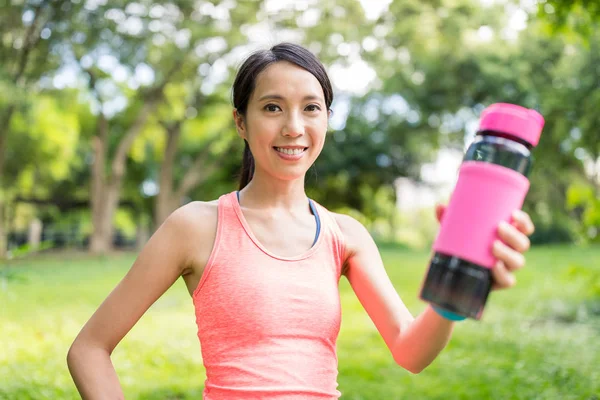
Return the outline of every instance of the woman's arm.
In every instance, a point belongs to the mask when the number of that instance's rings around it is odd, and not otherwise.
[[[392,284],[386,272],[378,249],[372,238],[364,226],[351,217],[343,215],[335,215],[346,240],[346,263],[345,274],[358,298],[379,331],[397,363],[412,373],[418,373],[428,366],[444,348],[450,339],[454,323],[440,316],[429,306],[415,319],[403,303]],[[524,266],[524,259],[521,253],[528,249],[529,243],[527,236],[533,232],[533,225],[527,215],[522,212],[515,216],[515,221],[512,226],[499,228],[499,234],[504,243],[494,248],[493,253],[501,262],[492,270],[497,289],[512,286],[515,282],[512,272]],[[438,208],[438,220],[444,211]]]
[[[200,216],[203,207],[196,203],[192,203],[181,208],[173,213],[160,227],[145,246],[127,274],[100,306],[83,328],[69,350],[67,357],[68,367],[79,392],[84,399],[116,399],[123,398],[122,390],[110,358],[112,352],[121,340],[146,311],[186,270],[190,266],[193,240],[203,239],[202,230],[195,222]]]

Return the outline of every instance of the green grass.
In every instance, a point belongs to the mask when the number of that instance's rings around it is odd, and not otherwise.
[[[343,323],[338,343],[339,361],[339,388],[346,399],[600,399],[600,317],[593,307],[586,307],[586,279],[569,274],[570,267],[577,266],[600,270],[600,248],[536,247],[528,255],[528,267],[518,274],[519,284],[513,289],[492,294],[482,322],[468,321],[458,324],[451,343],[431,366],[419,375],[412,375],[395,365],[386,347],[346,281],[342,278]],[[65,399],[78,398],[67,370],[65,358],[68,347],[83,324],[133,262],[135,254],[121,254],[99,258],[73,254],[47,256],[13,262],[9,268],[0,269],[0,399]],[[193,306],[182,281],[178,281],[148,312],[116,349],[113,360],[128,399],[200,399],[205,377],[195,325]],[[416,296],[428,261],[428,254],[386,247],[383,253],[388,271],[397,289],[413,313],[419,313],[425,306]]]

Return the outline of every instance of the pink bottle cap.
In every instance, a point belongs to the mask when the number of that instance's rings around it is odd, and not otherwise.
[[[533,146],[537,146],[545,122],[543,116],[535,110],[529,109],[516,105],[505,103],[497,103],[489,106],[481,113],[479,131],[496,131],[512,135],[529,143]]]

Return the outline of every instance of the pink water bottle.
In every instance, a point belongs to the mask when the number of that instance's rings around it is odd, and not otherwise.
[[[492,105],[482,112],[480,126],[475,139],[467,150],[460,168],[456,186],[442,220],[439,232],[433,246],[434,253],[420,294],[421,298],[430,303],[439,314],[453,321],[467,318],[480,319],[492,285],[491,269],[496,261],[492,253],[492,243],[498,238],[497,229],[499,222],[503,220],[509,222],[512,211],[521,208],[529,187],[528,175],[532,162],[531,149],[538,144],[545,120],[538,112],[512,104],[499,103]]]

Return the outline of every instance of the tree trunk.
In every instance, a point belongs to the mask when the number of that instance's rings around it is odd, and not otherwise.
[[[0,195],[0,260],[6,259],[7,255],[7,233],[5,229],[5,212],[4,214],[5,207],[3,198]]]
[[[112,249],[113,227],[113,219],[119,202],[122,183],[126,170],[126,164],[127,154],[135,139],[141,131],[162,95],[162,92],[157,92],[153,98],[149,98],[142,108],[133,124],[118,144],[111,166],[110,175],[105,179],[105,171],[109,130],[108,122],[104,116],[100,113],[97,134],[93,142],[95,156],[92,172],[92,190],[91,203],[93,227],[89,250],[93,253],[106,253]]]
[[[8,128],[15,109],[15,105],[10,105],[0,118],[0,259],[5,259],[7,255],[7,239],[8,231],[7,233],[4,209],[7,202],[6,195],[3,182],[4,182],[3,176],[4,168],[6,143],[6,139],[8,134]]]
[[[36,250],[40,248],[42,230],[43,226],[41,221],[37,217],[30,222],[28,232],[28,243],[31,249]]]
[[[155,211],[155,226],[158,227],[168,218],[170,214],[178,208],[181,204],[181,199],[175,197],[174,193],[172,190],[170,193],[166,192],[161,196],[161,200],[160,204],[157,197],[157,205]],[[162,191],[162,188],[160,193],[159,191],[159,196]]]
[[[181,182],[176,189],[174,187],[173,166],[175,158],[177,143],[180,135],[176,135],[169,131],[172,128],[166,128],[168,136],[167,145],[165,151],[165,156],[160,168],[159,189],[159,193],[157,197],[155,211],[155,226],[160,226],[172,212],[176,210],[182,203],[183,199],[189,192],[207,179],[219,166],[217,162],[207,166],[207,161],[211,145],[217,140],[218,134],[207,142],[205,147],[196,157],[192,165],[186,172]],[[180,123],[176,125],[180,131],[181,125]]]
[[[184,56],[176,61],[166,75],[164,80],[158,85],[145,93],[144,103],[135,120],[118,144],[111,165],[110,175],[105,177],[109,129],[108,122],[104,115],[100,113],[97,132],[93,142],[94,152],[94,163],[92,169],[92,194],[90,199],[93,227],[89,248],[91,253],[106,253],[112,249],[113,223],[113,218],[119,203],[122,181],[126,171],[126,163],[127,155],[135,139],[142,130],[151,115],[155,110],[160,101],[164,99],[164,88],[169,81],[180,68],[184,61]],[[86,70],[90,78],[89,86],[92,91],[96,91],[96,75],[90,70]]]
[[[173,169],[177,146],[181,133],[181,127],[182,121],[179,121],[172,125],[163,124],[167,136],[167,140],[164,157],[163,161],[160,166],[159,185],[159,192],[156,199],[155,214],[155,222],[157,227],[161,225],[166,219],[179,205],[179,199],[175,198],[173,176]]]
[[[107,216],[106,203],[107,198],[105,173],[108,133],[108,122],[101,112],[98,117],[98,123],[96,135],[93,139],[92,145],[94,154],[93,161],[91,179],[91,189],[90,202],[92,218],[92,233],[89,245],[89,250],[94,254],[104,253],[110,250],[110,228],[107,232],[106,225]]]
[[[136,249],[140,252],[148,241],[150,237],[149,225],[147,219],[143,216],[138,217],[138,222],[136,236]]]
[[[19,55],[15,57],[14,72],[12,75],[12,80],[20,89],[24,89],[26,84],[24,73],[31,56],[31,52],[35,47],[41,38],[40,32],[45,23],[42,19],[42,12],[51,4],[47,0],[33,7],[34,17],[23,38],[23,45],[22,50]],[[9,105],[0,117],[0,259],[6,258],[7,252],[7,232],[4,209],[7,203],[5,196],[3,182],[3,170],[5,159],[6,140],[12,116],[17,106],[14,103]]]

